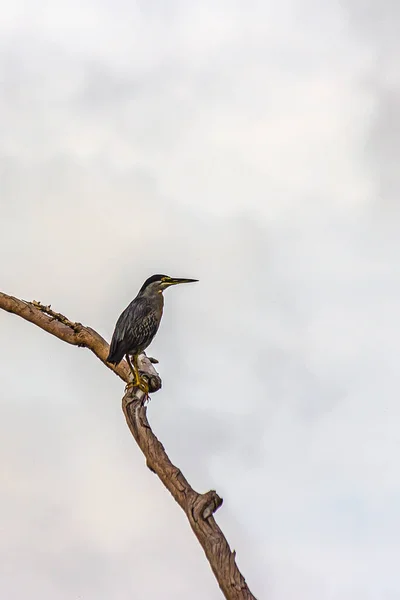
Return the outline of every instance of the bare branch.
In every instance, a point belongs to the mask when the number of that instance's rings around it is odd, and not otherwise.
[[[128,386],[122,401],[122,406],[129,429],[146,458],[147,465],[160,479],[186,514],[192,529],[203,549],[226,600],[255,600],[236,564],[235,555],[213,516],[223,502],[216,492],[212,490],[204,494],[197,493],[190,485],[179,469],[172,464],[161,443],[154,434],[147,419],[147,410],[145,404],[146,396],[142,390]],[[12,297],[0,292],[0,308],[19,316],[69,344],[88,348],[109,368],[115,372],[125,383],[130,383],[131,375],[128,365],[123,360],[116,368],[106,362],[109,347],[105,340],[94,330],[79,323],[73,322],[63,315],[36,301],[28,302]],[[161,388],[161,380],[153,365],[156,360],[142,355],[139,359],[139,369],[148,380],[150,392],[154,392]]]
[[[79,323],[73,322],[68,319],[63,315],[52,310],[50,306],[46,306],[36,301],[30,302],[24,301],[0,292],[0,307],[6,311],[15,314],[32,323],[63,341],[69,344],[88,348],[109,368],[115,372],[121,379],[127,383],[130,381],[130,371],[128,366],[125,361],[121,362],[117,367],[106,362],[109,346],[105,340],[94,330]]]

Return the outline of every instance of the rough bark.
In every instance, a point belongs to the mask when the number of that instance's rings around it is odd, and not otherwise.
[[[122,401],[122,407],[129,428],[146,459],[147,466],[156,474],[186,514],[192,529],[202,547],[225,598],[229,600],[255,600],[236,564],[235,551],[231,551],[226,538],[214,519],[213,514],[222,504],[222,500],[214,490],[200,494],[193,489],[181,472],[170,460],[163,446],[152,431],[147,418],[146,399],[144,391],[127,385]],[[96,331],[80,323],[72,322],[60,313],[54,312],[50,307],[35,301],[29,302],[12,297],[0,292],[0,308],[19,316],[69,344],[88,348],[110,369],[116,373],[128,385],[131,380],[131,373],[127,364],[124,360],[116,367],[106,362],[109,347],[107,343]],[[161,388],[161,380],[153,365],[154,360],[142,355],[139,360],[139,366],[142,373],[147,379],[150,392],[154,392]]]

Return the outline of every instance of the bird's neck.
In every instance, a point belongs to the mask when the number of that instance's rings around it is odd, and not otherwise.
[[[163,308],[164,304],[164,297],[162,292],[161,291],[158,295],[159,303],[161,307],[161,309]]]

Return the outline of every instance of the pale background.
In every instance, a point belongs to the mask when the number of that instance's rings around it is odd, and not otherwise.
[[[173,460],[200,492],[215,487],[226,501],[217,516],[253,592],[262,600],[391,600],[400,598],[400,446],[399,295],[400,5],[397,0],[283,0],[279,2],[242,0],[123,0],[1,1],[0,25],[0,214],[1,290],[28,299],[37,299],[110,337],[117,317],[147,276],[155,272],[200,279],[200,283],[167,291],[164,321],[150,352],[159,359],[164,386],[150,404],[149,419]],[[217,600],[222,597],[202,552],[181,511],[146,465],[127,428],[119,405],[124,385],[87,351],[68,346],[18,318],[0,312],[0,596],[2,600]]]

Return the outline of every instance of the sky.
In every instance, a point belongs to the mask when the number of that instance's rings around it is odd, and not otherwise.
[[[59,1],[2,1],[0,24],[0,290],[22,298],[39,300],[110,339],[117,317],[153,272],[200,279],[199,283],[168,290],[162,326],[148,353],[158,358],[164,388],[151,399],[148,418],[170,456],[198,492],[216,489],[225,502],[216,515],[253,593],[261,600],[394,600],[400,598],[400,492],[399,257],[400,43],[400,8],[396,0],[283,0],[279,3],[251,0]],[[9,600],[101,600],[218,599],[222,596],[185,516],[145,463],[128,430],[121,411],[123,384],[87,351],[66,345],[15,316],[0,312],[0,596]]]

